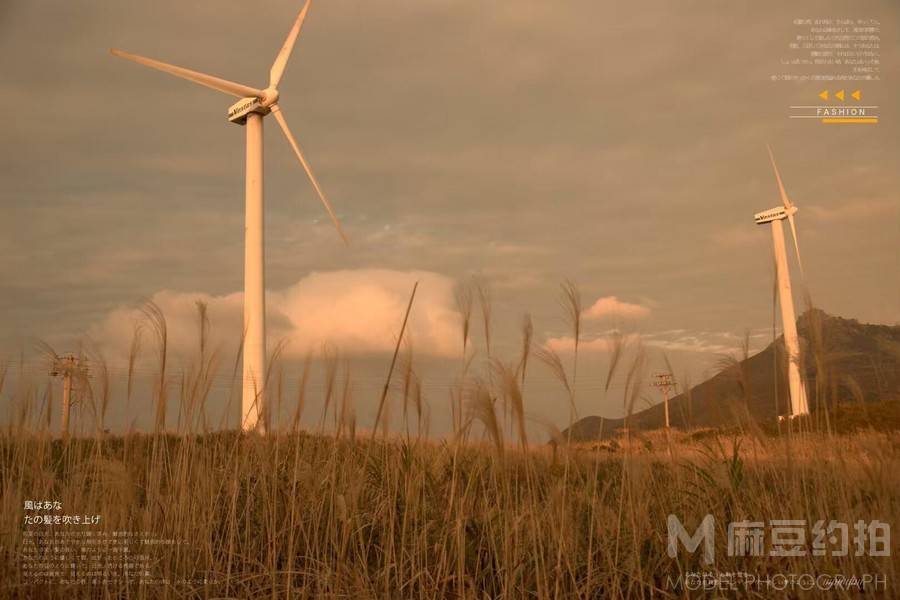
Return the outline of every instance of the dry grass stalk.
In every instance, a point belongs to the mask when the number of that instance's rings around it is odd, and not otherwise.
[[[493,308],[491,288],[485,278],[477,277],[473,279],[473,286],[477,294],[482,318],[483,332],[487,356],[489,361],[492,355],[492,312]]]
[[[167,398],[167,380],[168,334],[165,316],[161,308],[152,301],[148,301],[141,308],[141,312],[156,342],[158,375],[155,390],[156,406],[154,426],[157,433],[165,430],[166,426]]]
[[[508,406],[515,422],[520,443],[524,449],[528,445],[525,421],[525,415],[524,398],[515,369],[499,360],[493,359],[491,366],[497,379],[505,401]]]
[[[391,380],[396,363],[401,343],[402,343],[407,324],[412,307],[419,282],[416,281],[412,289],[395,347],[385,383],[379,401],[375,422],[372,433],[373,438],[376,434],[385,408],[385,404]],[[385,419],[385,436],[387,432],[387,419]]]
[[[522,332],[521,337],[521,348],[520,359],[518,364],[516,370],[520,378],[521,384],[524,388],[528,360],[532,351],[532,347],[534,331],[532,319],[530,314],[526,313],[523,317],[521,327]]]

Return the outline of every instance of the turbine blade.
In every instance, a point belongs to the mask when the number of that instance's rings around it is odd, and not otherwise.
[[[786,209],[790,209],[793,205],[788,197],[781,178],[770,146],[767,144],[767,148],[772,166],[775,174],[779,190],[783,204]]]
[[[800,253],[799,249],[799,245],[796,227],[794,218],[794,214],[789,214],[788,219],[791,230],[795,248],[798,263],[801,273],[801,277],[805,280],[805,273],[803,267]]]
[[[277,104],[270,107],[284,134],[292,148],[298,160],[301,164],[306,172],[322,203],[329,215],[335,227],[345,243],[349,245],[348,239],[344,232],[340,223],[329,202],[323,192],[310,167],[292,134],[282,113],[280,108]]]
[[[311,0],[307,0],[300,11],[289,33],[270,70],[270,87],[276,88],[282,77],[287,64],[311,3]]]
[[[260,97],[264,94],[261,90],[188,69],[169,64],[153,59],[115,49],[110,49],[111,54],[170,74],[221,92],[238,97]]]

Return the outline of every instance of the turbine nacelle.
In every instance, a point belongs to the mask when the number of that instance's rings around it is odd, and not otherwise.
[[[247,97],[239,100],[228,109],[227,117],[230,122],[240,125],[245,125],[248,116],[252,113],[257,113],[262,115],[266,115],[270,113],[270,109],[258,98],[254,97]]]
[[[754,219],[757,224],[765,224],[777,220],[782,220],[791,217],[798,211],[797,207],[792,205],[791,207],[787,208],[783,206],[780,206],[757,213],[754,215]]]
[[[278,90],[272,87],[268,87],[262,91],[259,97],[245,97],[229,107],[227,115],[230,122],[241,125],[245,124],[249,114],[253,113],[257,113],[264,116],[270,113],[272,108],[278,101],[280,97]]]

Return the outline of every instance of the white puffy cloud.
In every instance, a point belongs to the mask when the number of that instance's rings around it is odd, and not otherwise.
[[[414,282],[420,281],[407,332],[416,352],[445,356],[459,352],[459,317],[454,306],[454,279],[432,272],[418,271],[407,272],[381,269],[363,269],[311,274],[283,292],[272,294],[272,304],[288,321],[286,335],[295,349],[304,352],[328,342],[348,353],[376,353],[393,351]]]
[[[584,317],[588,319],[600,319],[606,317],[616,317],[636,319],[644,318],[650,314],[650,308],[643,305],[621,301],[615,296],[608,296],[600,298],[584,311]]]
[[[287,356],[300,356],[329,344],[344,354],[392,353],[414,282],[419,284],[406,335],[417,353],[444,356],[459,352],[459,317],[454,307],[454,280],[441,274],[423,271],[397,271],[381,269],[363,269],[311,273],[286,289],[267,292],[267,330],[270,350],[279,339],[288,343],[284,351]],[[207,303],[211,328],[210,341],[212,345],[224,343],[226,350],[237,349],[242,333],[242,292],[220,296],[163,290],[150,297],[162,310],[166,317],[169,349],[183,355],[196,351],[198,344],[197,301]],[[140,307],[118,307],[90,329],[89,335],[103,347],[111,359],[127,356],[135,324],[141,322]]]

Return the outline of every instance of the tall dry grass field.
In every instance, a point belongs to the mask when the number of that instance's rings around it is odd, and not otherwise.
[[[326,397],[315,435],[299,429],[310,365],[307,359],[289,425],[261,433],[212,432],[205,406],[216,370],[223,361],[236,379],[239,360],[226,361],[208,345],[209,325],[203,304],[198,304],[198,352],[195,366],[182,372],[179,394],[167,389],[167,327],[162,312],[148,305],[144,325],[137,327],[129,359],[126,403],[132,402],[134,364],[142,347],[150,351],[157,368],[154,389],[155,433],[112,436],[104,432],[104,417],[111,401],[108,381],[95,381],[81,401],[94,416],[93,436],[56,435],[38,404],[35,388],[20,383],[11,396],[10,424],[0,432],[0,596],[20,598],[604,598],[716,596],[772,597],[770,588],[704,589],[685,585],[686,578],[705,573],[749,573],[759,578],[793,576],[881,577],[877,595],[898,596],[896,534],[885,557],[857,551],[815,556],[809,529],[819,521],[900,523],[900,435],[873,430],[872,408],[849,434],[834,425],[848,419],[838,410],[794,427],[765,430],[751,420],[732,430],[631,432],[626,425],[644,386],[645,349],[637,345],[631,365],[626,364],[626,338],[617,332],[612,335],[603,399],[621,370],[626,429],[614,440],[580,446],[551,426],[551,443],[533,439],[527,427],[526,370],[535,364],[549,370],[566,394],[559,410],[576,419],[577,359],[569,365],[558,353],[534,343],[531,317],[522,319],[521,351],[509,362],[491,350],[491,292],[482,281],[458,293],[462,327],[458,383],[449,393],[453,434],[441,442],[427,436],[428,408],[410,350],[401,353],[402,329],[393,358],[373,430],[358,432],[347,368],[340,377],[340,356],[325,354]],[[98,534],[139,533],[126,544],[147,565],[137,576],[103,576],[112,561],[73,558],[77,575],[92,571],[86,583],[65,583],[71,562],[47,585],[35,585],[22,560],[33,532],[67,532],[75,528]],[[807,531],[801,556],[732,556],[726,550],[729,522],[803,521]],[[667,553],[670,514],[693,532],[708,514],[714,518],[715,562],[707,565],[702,551]],[[56,500],[65,514],[99,516],[93,525],[28,524],[27,501]],[[564,283],[560,300],[577,347],[582,307],[577,286]],[[477,299],[488,357],[478,369],[472,363],[470,333]],[[389,435],[386,396],[390,385],[401,396],[405,429]],[[790,590],[787,596],[857,597],[859,588]],[[177,433],[166,432],[167,405],[178,409]],[[269,386],[277,409],[283,402],[279,374]],[[53,558],[53,538],[39,552]],[[109,375],[97,354],[101,380]],[[8,371],[0,364],[0,390]]]
[[[652,434],[590,447],[524,450],[492,445],[435,443],[417,439],[377,440],[298,434],[264,436],[229,434],[106,437],[62,440],[10,430],[0,438],[0,582],[5,597],[262,598],[472,598],[687,597],[668,582],[687,572],[705,570],[700,551],[671,558],[666,554],[666,516],[674,512],[692,531],[707,512],[716,517],[716,540],[724,540],[728,521],[783,519],[898,522],[900,503],[900,439],[877,433],[827,437],[770,437],[673,434],[671,439]],[[102,514],[101,530],[143,530],[181,543],[149,548],[153,573],[166,581],[150,585],[24,586],[17,559],[23,527],[23,502],[30,498],[57,498],[69,512]],[[779,573],[885,574],[892,594],[898,572],[895,558],[847,555],[843,557],[729,558],[719,544],[716,570]],[[829,595],[852,598],[850,592]]]

